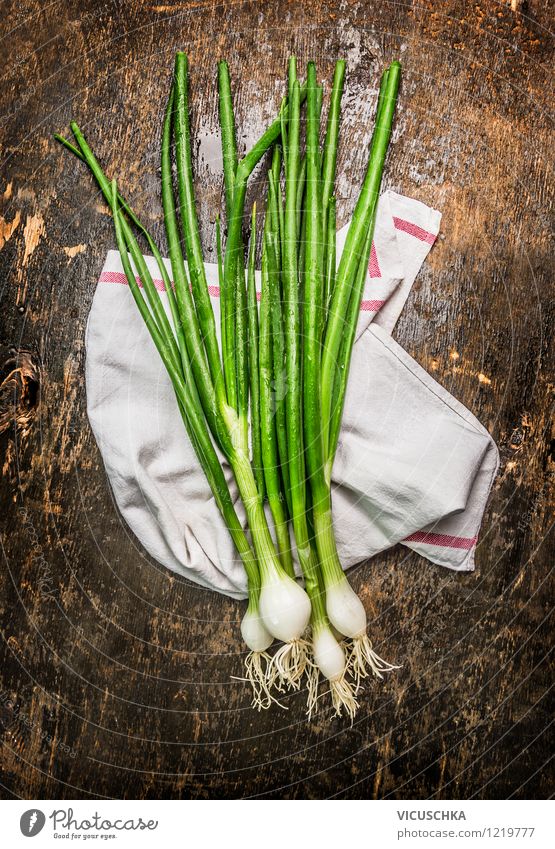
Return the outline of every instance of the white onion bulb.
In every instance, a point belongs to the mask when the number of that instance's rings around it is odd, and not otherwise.
[[[367,622],[365,609],[359,597],[351,587],[346,578],[331,586],[326,588],[326,608],[329,620],[338,631],[345,636],[353,638],[365,633]]]
[[[293,579],[286,575],[277,573],[263,582],[259,598],[259,609],[265,626],[268,632],[278,639],[284,642],[290,642],[301,637],[308,624],[311,612],[311,604],[306,592]]]
[[[328,680],[333,681],[341,679],[344,674],[346,662],[344,651],[328,627],[324,627],[317,630],[313,637],[312,643],[313,647],[314,660],[321,672]]]
[[[241,631],[244,641],[251,651],[258,652],[266,651],[275,640],[266,628],[260,615],[259,611],[253,611],[249,605],[241,623]]]

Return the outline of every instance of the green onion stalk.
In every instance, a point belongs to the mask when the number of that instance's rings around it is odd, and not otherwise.
[[[207,421],[212,422],[212,434],[218,441],[234,473],[247,515],[259,568],[258,592],[249,594],[249,604],[241,625],[242,636],[251,651],[246,660],[247,679],[253,682],[254,702],[257,707],[267,707],[270,699],[266,670],[269,658],[265,651],[273,640],[260,615],[259,600],[262,576],[282,576],[260,502],[256,480],[249,461],[244,393],[242,404],[238,407],[237,383],[234,378],[231,396],[225,382],[217,345],[214,315],[209,297],[201,246],[192,179],[190,140],[187,104],[187,63],[184,54],[177,54],[174,84],[166,111],[162,143],[162,193],[166,233],[179,306],[182,326],[188,329],[187,338],[192,362],[196,365],[203,394],[199,393]],[[191,281],[192,296],[187,280],[183,254],[181,249],[172,183],[170,149],[173,118],[175,126],[177,166],[181,219]],[[223,348],[224,370],[229,352],[234,350],[236,341],[242,340],[244,348],[245,326],[237,321],[231,328],[233,332],[228,348]],[[291,593],[303,590],[292,582]],[[223,138],[233,146],[233,141],[224,133]],[[227,321],[223,330],[230,333]],[[235,370],[235,361],[231,357],[232,366]],[[300,608],[305,600],[300,597]],[[232,179],[226,172],[226,180]]]
[[[284,362],[285,358],[280,295],[278,201],[272,174],[270,174],[269,195],[272,206],[271,214],[266,213],[263,244],[261,277],[262,281],[259,348],[260,360],[261,422],[262,426],[261,433],[263,466],[268,500],[273,517],[280,558],[286,573],[294,576],[287,508],[289,485],[287,469],[287,451],[284,408],[285,392]]]
[[[290,675],[290,683],[295,684],[304,669],[306,652],[303,636],[310,616],[310,601],[294,577],[287,520],[281,499],[276,467],[273,477],[267,475],[264,453],[273,441],[266,416],[262,344],[264,337],[261,318],[259,345],[258,415],[261,425],[260,453],[264,470],[264,485],[257,472],[258,459],[253,457],[254,472],[249,459],[248,426],[248,387],[250,383],[251,411],[253,407],[253,385],[256,391],[255,361],[247,356],[249,325],[254,331],[253,276],[254,248],[250,256],[251,268],[247,270],[247,288],[245,284],[242,227],[248,178],[259,161],[280,135],[288,113],[287,100],[282,103],[278,117],[246,156],[234,166],[236,147],[234,140],[234,122],[229,77],[225,63],[219,65],[220,118],[222,127],[222,146],[226,191],[227,227],[228,231],[224,255],[222,280],[225,305],[225,336],[222,343],[223,360],[226,365],[226,385],[236,385],[236,394],[223,405],[222,413],[229,421],[233,450],[228,459],[233,470],[245,508],[260,570],[259,608],[264,625],[273,636],[284,644],[278,651]],[[267,496],[274,520],[278,551],[275,547],[267,524],[263,506],[264,492]],[[228,331],[230,310],[235,308],[234,341]],[[182,70],[185,60],[178,55],[176,62],[176,78]],[[276,428],[276,441],[279,446],[280,434]],[[254,417],[258,399],[254,398]],[[248,292],[250,275],[250,309]]]
[[[307,79],[307,98],[308,118],[306,168],[304,175],[300,152],[300,87],[296,75],[295,59],[291,59],[289,67],[289,108],[288,139],[285,168],[285,210],[282,236],[283,256],[282,281],[287,393],[285,398],[291,514],[298,556],[311,606],[310,634],[314,661],[308,667],[308,711],[309,717],[317,708],[319,672],[323,674],[329,683],[333,704],[337,714],[344,708],[352,718],[357,707],[352,688],[346,677],[347,663],[344,651],[331,630],[325,609],[323,587],[320,580],[317,553],[312,544],[307,518],[309,505],[306,484],[305,451],[303,428],[301,303],[299,257],[299,194],[302,198],[306,173],[308,194],[319,189],[319,165],[315,166],[319,150],[318,141],[320,103],[313,64],[309,65]]]
[[[289,545],[289,528],[284,508],[283,481],[280,471],[276,410],[274,340],[275,327],[274,318],[276,307],[276,290],[279,286],[277,253],[279,249],[278,234],[279,229],[275,214],[272,214],[273,199],[270,191],[265,217],[262,250],[259,340],[260,396],[260,425],[263,436],[262,455],[267,494],[276,529],[276,535],[285,534]],[[281,690],[285,685],[299,690],[301,680],[307,668],[309,643],[302,637],[297,643],[295,654],[289,651],[286,643],[273,656],[270,679]],[[283,362],[278,364],[278,368],[283,369]]]
[[[342,413],[349,364],[367,269],[383,169],[390,137],[400,78],[400,64],[394,61],[382,78],[376,124],[372,139],[369,162],[360,195],[357,202],[333,286],[324,334],[319,332],[322,322],[324,274],[321,252],[322,241],[317,229],[322,215],[322,206],[315,192],[309,195],[307,223],[304,369],[305,435],[307,443],[307,460],[313,504],[314,533],[326,595],[326,609],[330,621],[337,631],[352,640],[349,667],[358,687],[360,680],[371,672],[379,678],[395,667],[376,655],[368,636],[366,612],[360,599],[351,587],[340,563],[333,529],[330,480]],[[308,187],[315,169],[315,158],[312,154],[307,174]]]

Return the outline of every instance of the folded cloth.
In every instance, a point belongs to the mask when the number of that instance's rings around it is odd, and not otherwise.
[[[345,569],[399,542],[438,564],[457,570],[473,570],[477,536],[486,502],[498,465],[498,452],[493,440],[477,419],[420,367],[390,336],[420,267],[437,236],[441,218],[437,211],[391,191],[380,197],[374,239],[353,354],[341,434],[333,474],[333,508],[339,555]],[[247,594],[244,571],[186,434],[168,376],[132,299],[117,250],[109,252],[100,277],[89,317],[86,336],[86,381],[88,414],[120,513],[148,552],[161,564],[201,585],[240,599]],[[217,266],[206,264],[211,300],[219,327],[219,296]],[[231,473],[224,461],[226,476],[241,522],[247,522]],[[167,297],[154,259],[145,258],[167,310]],[[338,232],[338,256],[344,243],[347,227]]]

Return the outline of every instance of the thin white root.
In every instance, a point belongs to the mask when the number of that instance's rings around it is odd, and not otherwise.
[[[257,652],[251,651],[247,656],[245,662],[245,669],[246,677],[244,680],[248,681],[251,686],[253,694],[252,707],[259,711],[268,709],[272,703],[278,704],[281,708],[288,709],[283,705],[272,695],[271,690],[272,681],[269,675],[271,669],[272,657],[266,652]]]
[[[371,673],[376,677],[383,680],[383,673],[390,672],[401,667],[389,663],[379,657],[373,649],[368,635],[365,633],[354,638],[351,642],[350,651],[348,651],[347,664],[347,672],[353,676],[355,683],[355,687],[354,694],[358,693],[360,686],[361,679],[365,678]]]
[[[315,713],[316,715],[318,708],[318,694],[320,673],[316,664],[309,659],[307,663],[306,671],[307,677],[307,712],[308,720],[310,720]]]
[[[334,710],[334,716],[342,716],[344,711],[353,721],[359,706],[352,684],[344,676],[334,681],[328,681]],[[318,711],[318,701],[327,694],[327,690],[319,695],[319,686],[320,674],[317,666],[311,663],[307,671],[307,713],[309,721]]]
[[[276,652],[271,660],[266,680],[268,687],[275,686],[278,691],[283,692],[284,687],[299,691],[301,679],[309,662],[310,643],[302,637],[284,644]]]
[[[345,675],[341,678],[335,681],[330,681],[330,688],[332,699],[332,703],[335,710],[335,716],[341,716],[344,711],[350,718],[352,723],[359,706],[352,684],[346,680]]]

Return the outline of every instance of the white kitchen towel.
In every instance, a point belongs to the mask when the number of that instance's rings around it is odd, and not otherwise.
[[[477,419],[420,367],[389,335],[404,305],[414,279],[438,233],[441,217],[437,211],[391,191],[380,198],[375,234],[348,385],[343,424],[333,475],[333,510],[339,553],[345,569],[401,541],[434,563],[458,570],[474,569],[474,550],[485,505],[498,465],[498,453],[493,440]],[[100,277],[89,316],[86,339],[86,378],[88,414],[120,512],[147,551],[161,564],[201,585],[238,598],[245,596],[245,575],[186,434],[167,375],[133,301],[117,251],[110,251]],[[211,301],[219,324],[219,295],[217,267],[206,264]],[[153,258],[146,259],[166,308],[166,294]],[[245,518],[229,468],[225,472],[242,522]],[[338,234],[338,256],[344,243],[345,227]]]

